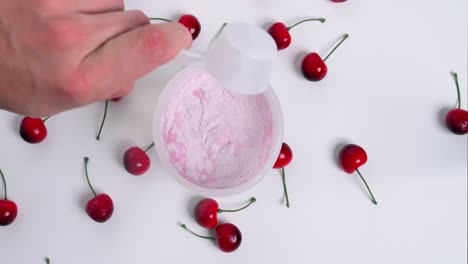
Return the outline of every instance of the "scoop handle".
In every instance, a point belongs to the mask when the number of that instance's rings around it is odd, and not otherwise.
[[[203,61],[205,59],[202,53],[196,51],[185,49],[186,50],[181,50],[179,53],[173,60],[176,63],[184,66],[188,66],[193,64],[199,62]]]

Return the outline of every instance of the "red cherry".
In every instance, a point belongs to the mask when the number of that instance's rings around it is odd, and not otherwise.
[[[222,224],[216,227],[215,231],[217,235],[214,237],[202,236],[194,232],[187,228],[188,227],[184,224],[179,225],[189,232],[198,237],[204,239],[215,240],[218,247],[222,252],[229,253],[235,251],[240,245],[242,241],[242,236],[240,231],[235,225],[228,223]]]
[[[4,188],[4,199],[0,199],[0,226],[7,226],[14,222],[17,216],[17,210],[18,212],[17,206],[13,201],[9,200],[8,201],[7,192],[7,187],[5,178],[3,174],[2,170],[0,170],[0,175],[2,179]]]
[[[248,204],[239,209],[231,210],[220,209],[218,203],[214,199],[208,198],[204,199],[199,202],[195,208],[195,218],[198,224],[203,227],[210,229],[215,228],[218,224],[217,214],[225,212],[237,212],[249,207],[252,203],[256,202],[256,198],[252,197]]]
[[[240,231],[235,225],[228,223],[227,224],[223,224],[219,225],[216,229],[216,239],[218,246],[219,247],[221,251],[228,253],[235,251],[240,245],[242,241],[242,236]]]
[[[292,151],[289,145],[285,143],[283,143],[281,148],[280,153],[273,167],[273,168],[278,169],[286,167],[292,161],[293,155]]]
[[[210,229],[214,228],[218,225],[217,215],[219,207],[218,203],[213,199],[211,199],[207,198],[200,201],[195,208],[195,218],[198,224],[203,227]]]
[[[192,35],[192,39],[195,40],[199,35],[201,31],[201,25],[198,19],[194,16],[190,14],[184,14],[186,15],[182,15],[179,19],[178,22],[183,25],[188,29],[190,34]],[[168,22],[172,22],[173,21],[163,18],[150,18],[150,20],[159,20]]]
[[[117,98],[112,98],[111,101],[116,102],[120,102],[122,99],[122,97],[115,97]]]
[[[333,2],[338,3],[345,2],[348,0],[330,0]]]
[[[325,78],[326,74],[327,76],[328,69],[325,62],[335,51],[349,36],[348,34],[345,34],[342,39],[323,60],[317,53],[313,52],[306,55],[303,60],[301,66],[301,70],[303,75],[307,80],[312,81],[319,81]]]
[[[84,160],[85,166],[86,177],[88,184],[94,195],[94,198],[90,199],[87,203],[86,207],[86,211],[90,218],[97,222],[101,223],[105,222],[110,219],[114,211],[114,207],[112,199],[106,194],[99,194],[98,196],[91,184],[89,179],[87,167],[88,166],[89,158],[85,156]]]
[[[445,122],[450,131],[451,131],[455,134],[459,135],[463,135],[468,133],[468,112],[465,110],[461,109],[461,100],[460,91],[457,73],[453,72],[452,75],[455,81],[457,90],[458,98],[458,107],[449,111],[446,116]]]
[[[323,79],[326,75],[328,71],[328,69],[325,63],[322,59],[317,53],[313,52],[307,55],[303,60],[301,69],[302,71],[303,76],[310,81],[319,81]]]
[[[100,194],[89,200],[86,206],[86,211],[89,216],[94,220],[97,222],[101,223],[105,222],[112,216],[114,208],[112,199],[106,194]]]
[[[448,128],[455,134],[459,135],[463,135],[468,133],[468,113],[466,110],[460,109],[452,109],[452,110],[448,112],[447,116],[445,121]]]
[[[201,25],[197,18],[194,16],[190,14],[185,14],[180,17],[178,22],[186,27],[189,31],[192,36],[192,39],[195,40],[199,35],[201,31]]]
[[[340,164],[344,171],[350,174],[356,171],[366,186],[371,196],[373,204],[377,204],[373,194],[368,185],[366,181],[361,174],[358,168],[362,166],[367,162],[367,154],[363,148],[357,145],[353,144],[348,144],[341,150],[339,156],[339,160]]]
[[[127,150],[124,154],[123,159],[124,166],[127,172],[128,172],[133,175],[138,176],[144,174],[149,169],[151,162],[149,157],[146,152],[155,145],[154,144],[153,142],[146,150],[142,150],[141,148],[137,147],[132,147]]]
[[[340,155],[340,163],[344,171],[350,174],[355,172],[360,166],[364,165],[367,161],[367,155],[365,151],[362,147],[353,144],[349,144],[342,149]]]
[[[292,161],[293,155],[292,151],[288,144],[284,143],[283,143],[281,148],[280,153],[273,167],[274,168],[276,169],[280,169],[285,197],[286,201],[286,207],[290,207],[289,199],[288,194],[286,183],[285,171],[284,167],[286,167]]]
[[[39,118],[24,117],[20,125],[20,134],[24,141],[25,141],[32,144],[36,144],[42,142],[47,136],[47,129],[44,123],[48,118],[47,118],[43,120]]]
[[[303,20],[289,27],[288,27],[283,23],[279,22],[275,23],[268,29],[268,33],[271,35],[276,43],[277,47],[278,50],[282,50],[285,49],[290,46],[291,42],[291,36],[289,32],[291,29],[302,23],[310,21],[319,21],[323,23],[325,22],[325,18],[320,18],[318,19],[309,19]]]

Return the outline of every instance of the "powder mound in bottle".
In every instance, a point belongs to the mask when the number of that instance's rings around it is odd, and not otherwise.
[[[168,152],[169,160],[181,176],[193,183],[204,188],[217,189],[231,188],[241,184],[257,174],[265,164],[272,146],[273,116],[267,98],[263,95],[245,95],[235,94],[223,88],[210,74],[203,70],[189,72],[189,76],[182,77],[177,89],[172,95],[164,111],[162,121],[162,138]]]

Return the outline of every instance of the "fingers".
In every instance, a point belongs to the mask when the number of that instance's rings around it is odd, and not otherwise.
[[[97,84],[100,86],[90,90],[88,94],[90,102],[109,98],[119,92],[123,84],[131,83],[148,73],[157,67],[167,62],[178,54],[181,49],[190,47],[191,43],[191,36],[184,26],[178,23],[163,23],[165,24],[149,25],[143,26],[118,36],[109,41],[87,57],[80,66],[80,70],[89,84]]]
[[[77,11],[79,12],[86,13],[100,13],[116,11],[123,11],[124,9],[124,0],[80,0],[78,1],[70,1],[74,3],[74,5],[78,5]]]
[[[114,37],[121,34],[136,28],[150,23],[149,19],[143,12],[135,10],[130,11],[120,12],[113,12],[90,15],[83,15],[84,17],[83,22],[90,32],[92,32],[88,38],[85,49],[87,54],[92,51],[105,42]]]

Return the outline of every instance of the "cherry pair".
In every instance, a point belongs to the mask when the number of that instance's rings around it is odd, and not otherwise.
[[[208,198],[202,200],[195,206],[195,218],[198,224],[203,227],[209,229],[215,228],[215,237],[202,236],[187,228],[186,224],[181,224],[180,226],[196,236],[205,239],[214,240],[221,251],[228,253],[232,252],[239,248],[242,240],[242,235],[238,227],[230,223],[218,224],[217,214],[225,212],[238,212],[248,207],[256,201],[256,200],[253,196],[246,205],[239,209],[231,210],[220,209],[218,203],[214,199]]]
[[[468,133],[468,111],[461,109],[461,98],[458,77],[457,73],[453,72],[452,75],[455,81],[458,97],[457,104],[457,108],[450,110],[447,114],[445,120],[446,125],[451,132],[458,135],[463,135]]]
[[[191,35],[192,35],[192,39],[195,40],[199,35],[201,31],[201,25],[198,19],[193,15],[189,14],[184,14],[186,15],[182,15],[179,19],[178,22],[186,27]],[[159,20],[168,22],[172,22],[173,21],[163,18],[150,18],[150,20]]]

